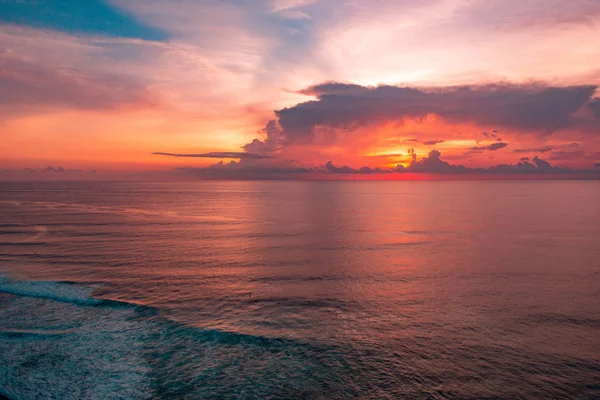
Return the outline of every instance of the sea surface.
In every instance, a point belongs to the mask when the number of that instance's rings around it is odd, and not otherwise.
[[[0,395],[12,399],[600,399],[600,181],[284,182],[207,182],[175,183],[83,182],[5,182],[0,184]]]

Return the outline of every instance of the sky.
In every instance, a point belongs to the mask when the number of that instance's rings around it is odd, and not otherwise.
[[[195,178],[264,178],[289,179],[361,177],[365,179],[402,179],[421,175],[599,177],[600,163],[600,0],[85,0],[0,0],[0,179],[31,177],[109,177],[159,174]]]

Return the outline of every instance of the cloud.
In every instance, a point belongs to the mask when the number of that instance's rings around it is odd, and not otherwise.
[[[330,82],[306,88],[302,93],[316,96],[317,100],[303,102],[291,107],[275,111],[277,118],[276,124],[280,127],[279,135],[283,144],[300,143],[309,143],[313,141],[317,128],[327,127],[351,132],[358,127],[377,122],[401,121],[407,118],[423,118],[430,114],[438,115],[450,123],[470,122],[475,124],[501,126],[543,134],[548,134],[564,128],[573,128],[582,125],[575,114],[590,101],[597,86],[589,85],[554,87],[540,84],[520,85],[505,84],[460,86],[441,88],[419,88],[395,86],[384,86],[370,87],[351,84]],[[594,126],[600,128],[600,119],[595,119]]]
[[[331,162],[333,161],[328,161],[323,167],[319,169],[327,173],[338,174],[381,174],[394,172],[392,170],[379,168],[379,167],[375,168],[364,166],[360,167],[359,169],[355,169],[348,166],[337,167]]]
[[[583,171],[574,171],[568,168],[559,167],[555,167],[546,161],[536,156],[531,161],[531,162],[525,159],[521,159],[517,164],[502,164],[491,167],[487,169],[488,172],[505,173],[524,173],[539,174],[548,173],[559,174],[581,172]]]
[[[512,151],[515,153],[543,153],[552,151],[556,147],[548,145],[542,147],[534,148],[516,149]]]
[[[65,172],[65,169],[61,166],[56,167],[50,166],[48,166],[42,170],[45,172],[56,172],[61,173]]]
[[[314,172],[314,168],[307,168],[290,160],[274,163],[270,162],[264,163],[263,160],[247,159],[243,159],[239,162],[233,161],[226,163],[222,161],[207,167],[179,167],[174,170],[187,176],[205,179],[239,179],[243,180],[266,179],[296,179],[293,177]]]
[[[488,0],[483,2],[466,3],[467,5],[461,14],[458,22],[482,24],[489,29],[513,30],[517,28],[525,28],[530,29],[537,25],[554,27],[560,24],[582,24],[591,26],[600,14],[600,2],[585,0],[571,0],[567,2],[560,0],[546,0],[542,1],[532,0],[526,0],[515,2],[509,2],[505,0]]]
[[[473,147],[469,150],[477,151],[481,150],[484,151],[493,151],[501,149],[507,146],[509,144],[502,142],[498,142],[485,146],[481,146]]]
[[[298,8],[315,3],[319,0],[274,0],[273,5],[272,12],[279,12],[292,9]]]
[[[151,154],[175,157],[207,158],[221,158],[244,159],[264,159],[275,158],[272,156],[270,156],[253,153],[245,152],[213,152],[193,154],[184,154],[161,152],[155,152]]]
[[[579,146],[579,143],[573,143],[562,145],[548,145],[540,147],[520,149],[516,149],[512,151],[515,153],[544,153],[559,149],[561,149],[575,147]]]
[[[521,159],[515,164],[501,164],[486,168],[471,168],[460,165],[453,165],[441,160],[441,152],[434,150],[429,153],[428,157],[423,158],[421,161],[411,163],[408,167],[398,166],[396,172],[416,172],[445,174],[450,173],[468,173],[495,174],[499,173],[506,174],[561,174],[590,173],[590,171],[584,170],[573,170],[568,168],[552,166],[550,163],[536,156],[531,160],[526,157]]]
[[[46,67],[46,66],[17,59],[9,54],[0,52],[0,105],[14,107],[53,107],[66,106],[81,109],[102,109],[131,104],[141,104],[152,105],[154,101],[152,95],[146,87],[134,80],[113,74],[88,72],[84,73],[73,70]]]
[[[407,168],[400,164],[396,167],[396,172],[407,172],[430,173],[461,173],[468,172],[467,168],[461,165],[452,165],[445,161],[441,160],[441,153],[436,150],[432,150],[427,157],[422,158],[420,161],[413,161]]]
[[[366,166],[362,166],[364,167],[359,168],[358,173],[361,174],[374,174],[389,173],[393,172],[392,170],[379,168],[380,167],[373,168]]]
[[[434,145],[445,142],[443,141],[445,140],[429,140],[425,141],[421,141],[422,144],[427,145]]]
[[[414,160],[406,167],[399,163],[394,169],[373,168],[366,166],[355,168],[345,165],[336,167],[331,160],[321,166],[313,168],[302,166],[291,160],[281,162],[268,160],[243,159],[239,162],[233,161],[226,163],[221,161],[208,167],[183,167],[175,169],[188,176],[206,179],[310,179],[318,179],[321,174],[360,175],[401,173],[432,174],[461,174],[494,174],[498,175],[525,174],[538,175],[542,174],[587,175],[593,178],[600,177],[597,170],[575,170],[568,168],[552,166],[549,162],[536,156],[532,158],[526,157],[521,158],[516,164],[501,164],[486,168],[474,168],[451,164],[442,160],[440,151],[432,150],[427,156],[418,161]],[[600,166],[597,162],[596,167]]]
[[[348,174],[357,173],[358,171],[354,169],[347,166],[338,167],[334,166],[332,162],[328,161],[325,165],[324,168],[325,172],[331,173],[335,173]]]
[[[266,137],[264,141],[258,140],[260,139],[255,139],[251,142],[243,146],[243,147],[247,152],[259,154],[271,153],[277,150],[279,145],[281,141],[281,129],[275,120],[270,120],[266,125],[264,129],[262,130]]]
[[[496,130],[492,130],[491,132],[487,132],[485,131],[481,134],[487,138],[493,138],[497,140],[498,142],[502,142],[502,138],[498,135],[498,131]]]
[[[595,114],[599,119],[600,117],[600,98],[596,98],[589,103],[589,107]]]
[[[411,157],[413,164],[416,160],[417,156],[415,150],[413,148],[409,148],[407,152],[410,157],[411,155]]]
[[[18,169],[3,169],[2,172],[13,173],[19,173],[23,172],[28,173],[79,173],[87,172],[96,173],[95,169],[88,170],[76,169],[68,169],[61,166],[56,166],[48,165],[43,168],[37,168],[29,167]]]
[[[430,146],[445,142],[445,140],[436,139],[432,140],[421,140],[416,138],[413,138],[409,139],[405,139],[404,142],[408,142],[419,143]]]

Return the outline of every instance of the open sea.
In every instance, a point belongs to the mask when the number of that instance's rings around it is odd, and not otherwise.
[[[600,399],[600,181],[241,182],[179,182],[175,183],[86,182],[0,182],[0,398],[22,399]]]

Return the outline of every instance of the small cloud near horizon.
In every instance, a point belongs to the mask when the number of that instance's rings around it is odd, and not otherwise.
[[[269,159],[276,158],[273,156],[263,155],[254,153],[244,152],[213,152],[194,154],[177,153],[159,152],[153,152],[152,155],[158,155],[174,157],[206,158],[216,158],[239,159]]]

